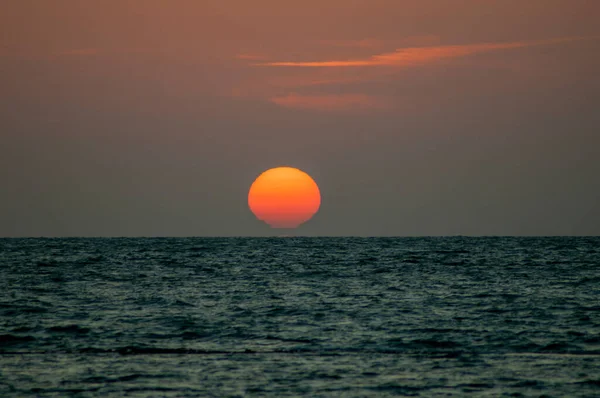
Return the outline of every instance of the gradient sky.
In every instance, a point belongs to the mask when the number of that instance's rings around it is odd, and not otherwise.
[[[139,0],[88,1],[70,0],[3,0],[0,10],[0,236],[192,236],[267,235],[278,232],[256,220],[247,207],[247,192],[255,177],[268,168],[285,165],[301,168],[315,179],[322,192],[322,207],[316,217],[295,232],[308,235],[600,235],[600,3],[596,0]]]

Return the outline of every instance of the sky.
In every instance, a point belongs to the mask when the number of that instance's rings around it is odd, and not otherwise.
[[[299,235],[415,236],[432,235],[600,235],[600,3],[596,0],[135,0],[78,1],[0,0],[0,236],[259,236],[279,234],[255,218],[248,208],[247,193],[255,177],[271,167],[292,165],[312,175],[322,194],[321,208],[313,219],[292,232]]]

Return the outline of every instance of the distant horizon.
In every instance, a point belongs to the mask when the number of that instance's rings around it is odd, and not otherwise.
[[[600,235],[256,235],[252,236],[248,235],[226,235],[218,236],[204,235],[188,236],[166,235],[162,236],[158,235],[156,236],[6,236],[0,237],[0,239],[197,239],[221,239],[230,238],[234,239],[239,238],[337,238],[598,238]]]

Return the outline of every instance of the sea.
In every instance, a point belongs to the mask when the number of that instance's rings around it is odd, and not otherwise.
[[[267,397],[362,397],[409,396],[432,397],[600,397],[600,237],[426,237],[420,238],[278,237],[270,238],[58,238],[0,239],[0,397]]]

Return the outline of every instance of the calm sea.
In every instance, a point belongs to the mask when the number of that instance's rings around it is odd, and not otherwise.
[[[0,397],[44,396],[173,396],[344,396],[529,396],[600,397],[600,238],[289,238],[41,239],[0,239]]]

